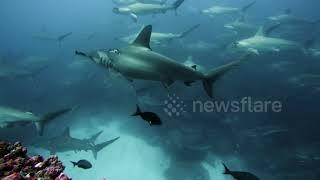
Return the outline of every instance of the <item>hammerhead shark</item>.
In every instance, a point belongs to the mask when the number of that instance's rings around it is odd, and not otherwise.
[[[119,49],[100,50],[89,53],[85,53],[80,51],[75,51],[76,54],[93,60],[94,62],[119,73],[127,79],[127,80],[132,81],[135,79],[157,81],[162,83],[166,88],[173,84],[176,81],[182,81],[187,86],[191,86],[191,84],[198,80],[202,81],[205,90],[208,96],[212,97],[212,84],[221,78],[224,74],[243,62],[247,58],[243,58],[218,67],[204,73],[197,70],[196,66],[189,67],[177,61],[156,52],[151,49],[150,44],[150,39],[152,31],[152,26],[147,24],[139,34],[135,40],[129,46]]]
[[[121,14],[128,15],[135,21],[133,22],[137,22],[138,18],[138,15],[146,15],[150,14],[152,15],[156,14],[165,13],[168,11],[172,10],[176,11],[181,5],[184,1],[185,0],[177,0],[177,1],[170,5],[166,4],[161,4],[141,3],[134,3],[127,6],[121,7],[117,7],[113,8],[113,12],[117,14]]]
[[[95,144],[96,139],[104,132],[102,131],[101,131],[97,133],[86,139],[80,139],[74,138],[70,136],[70,129],[68,126],[61,135],[47,139],[38,140],[34,143],[32,145],[33,147],[37,147],[47,149],[50,151],[50,154],[54,154],[58,152],[73,151],[82,151],[80,150],[88,151],[88,150],[92,151],[94,158],[97,159],[97,153],[107,146],[111,144],[120,138],[121,137],[117,137],[113,139],[97,144]]]

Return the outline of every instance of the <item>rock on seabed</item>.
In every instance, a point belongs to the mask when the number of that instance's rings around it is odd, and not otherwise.
[[[0,180],[22,180],[26,179],[31,180],[43,179],[50,180],[72,180],[68,176],[63,173],[65,168],[60,160],[59,161],[57,156],[51,156],[45,160],[42,156],[37,156],[29,157],[27,154],[27,148],[22,146],[20,142],[17,142],[13,144],[0,140]]]

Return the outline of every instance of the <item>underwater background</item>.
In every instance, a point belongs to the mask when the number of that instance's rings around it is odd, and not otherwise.
[[[91,151],[68,151],[56,153],[66,167],[65,173],[74,179],[138,180],[232,180],[231,176],[224,175],[223,162],[232,170],[248,171],[256,175],[261,179],[274,180],[300,180],[304,178],[311,180],[320,180],[320,138],[319,125],[320,75],[320,47],[319,39],[320,25],[313,23],[281,27],[273,32],[270,36],[291,40],[302,44],[310,39],[314,41],[313,50],[319,50],[319,55],[290,51],[256,54],[246,62],[228,73],[214,84],[214,99],[223,100],[238,100],[248,96],[258,100],[280,101],[283,106],[281,112],[192,112],[192,101],[197,100],[207,101],[211,100],[204,92],[200,83],[194,83],[190,88],[181,83],[175,83],[167,89],[158,82],[138,80],[131,83],[121,76],[76,55],[75,50],[85,51],[116,48],[127,46],[127,42],[118,41],[120,37],[136,34],[145,25],[151,24],[156,32],[178,33],[197,24],[201,25],[186,37],[158,44],[151,44],[152,50],[165,55],[183,63],[189,60],[208,70],[237,59],[241,55],[228,52],[228,45],[236,41],[254,36],[258,28],[251,32],[235,33],[225,28],[225,24],[236,20],[238,15],[229,15],[212,18],[199,12],[214,5],[241,7],[253,1],[247,0],[185,0],[175,15],[174,11],[163,14],[140,16],[136,23],[128,17],[113,13],[112,8],[120,6],[109,0],[30,0],[26,1],[10,0],[2,0],[0,8],[0,59],[1,71],[8,65],[31,71],[43,67],[41,71],[30,76],[0,76],[0,106],[7,106],[41,115],[59,109],[67,107],[75,108],[71,112],[49,123],[45,128],[43,136],[38,136],[34,125],[0,128],[0,139],[22,142],[27,147],[30,154],[51,155],[47,148],[34,145],[63,134],[66,128],[70,127],[70,136],[79,139],[87,139],[98,132],[103,131],[96,141],[98,143],[118,137],[121,139],[99,151],[96,160]],[[282,14],[286,9],[290,9],[294,15],[311,22],[320,20],[320,2],[316,0],[257,0],[256,4],[246,12],[246,20],[258,27],[267,24],[267,17]],[[135,112],[137,103],[143,110],[157,113],[164,123],[160,126],[151,126],[131,114]],[[178,97],[184,100],[186,109],[181,116],[170,116],[164,110],[170,97]],[[69,161],[76,161],[82,159],[89,160],[94,167],[86,170],[74,167]],[[73,32],[60,43],[47,37],[57,37],[69,32]],[[46,38],[36,38],[40,35],[46,34]],[[168,0],[168,4],[174,3]]]

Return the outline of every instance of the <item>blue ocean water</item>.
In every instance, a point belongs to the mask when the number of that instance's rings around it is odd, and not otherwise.
[[[137,13],[137,23],[128,15],[115,14],[112,8],[128,6],[118,4],[110,0],[69,0],[65,1],[41,0],[20,1],[16,0],[2,0],[0,8],[0,83],[0,106],[18,109],[23,112],[31,112],[39,116],[67,107],[73,108],[72,111],[47,123],[42,137],[38,135],[35,126],[31,124],[8,127],[1,124],[0,139],[19,141],[28,147],[31,154],[51,155],[47,148],[37,146],[35,142],[45,143],[50,138],[62,135],[66,128],[70,127],[70,137],[84,140],[103,130],[94,143],[98,144],[119,136],[120,139],[99,151],[96,160],[90,150],[81,152],[74,144],[74,149],[56,153],[66,166],[65,172],[74,179],[147,180],[226,180],[233,178],[229,175],[224,175],[223,162],[232,170],[251,172],[260,178],[270,180],[299,179],[319,180],[320,149],[319,114],[318,110],[320,79],[319,69],[320,47],[318,35],[320,31],[320,14],[318,10],[320,3],[316,0],[283,0],[279,1],[257,0],[253,6],[244,11],[240,9],[254,1],[247,0],[198,0],[185,0],[176,11],[156,12],[146,15]],[[200,81],[190,82],[192,86],[186,86],[183,81],[174,83],[166,88],[161,82],[135,79],[132,83],[119,72],[115,72],[93,62],[89,59],[75,55],[75,51],[89,52],[101,49],[121,49],[132,42],[121,41],[123,37],[131,35],[135,38],[142,28],[150,24],[155,32],[179,34],[196,25],[200,25],[184,37],[163,40],[151,39],[151,49],[189,67],[196,64],[196,70],[205,73],[212,69],[240,59],[249,54],[248,60],[224,74],[216,78],[213,84],[213,99],[207,96]],[[145,111],[156,113],[164,123],[160,126],[151,126],[140,118],[131,116],[136,110],[137,103]],[[263,36],[276,39],[263,45],[260,41],[250,46],[242,40],[254,37],[260,27],[271,32]],[[70,161],[75,161],[86,158],[94,166],[87,170],[73,167]],[[212,6],[230,8],[232,12],[222,12],[211,15],[202,12]],[[277,111],[271,108],[272,103],[281,103],[281,110]],[[268,110],[257,106],[261,103],[269,102]],[[230,107],[232,102],[243,106],[238,109]],[[0,124],[4,118],[5,114],[0,108]],[[227,103],[226,108],[217,109],[220,103]],[[285,19],[273,20],[269,17],[282,17],[286,15]],[[171,5],[175,1],[169,0],[163,5]],[[67,35],[59,43],[58,38],[63,35]],[[249,48],[241,49],[242,45]],[[238,26],[233,24],[244,23]]]

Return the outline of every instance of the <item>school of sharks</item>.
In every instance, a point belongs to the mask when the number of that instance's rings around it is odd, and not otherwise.
[[[75,179],[134,180],[280,180],[320,180],[320,154],[319,111],[318,106],[320,95],[320,38],[320,14],[317,9],[320,5],[316,0],[305,1],[227,0],[104,0],[52,2],[48,0],[15,3],[6,0],[1,8],[0,48],[0,140],[19,141],[26,145],[30,154],[56,155],[66,164],[66,173]],[[280,102],[282,109],[276,112],[236,111],[226,109],[207,112],[202,109],[198,111],[195,102],[206,105],[210,101],[214,107],[216,102],[242,102],[247,99],[266,102]]]

